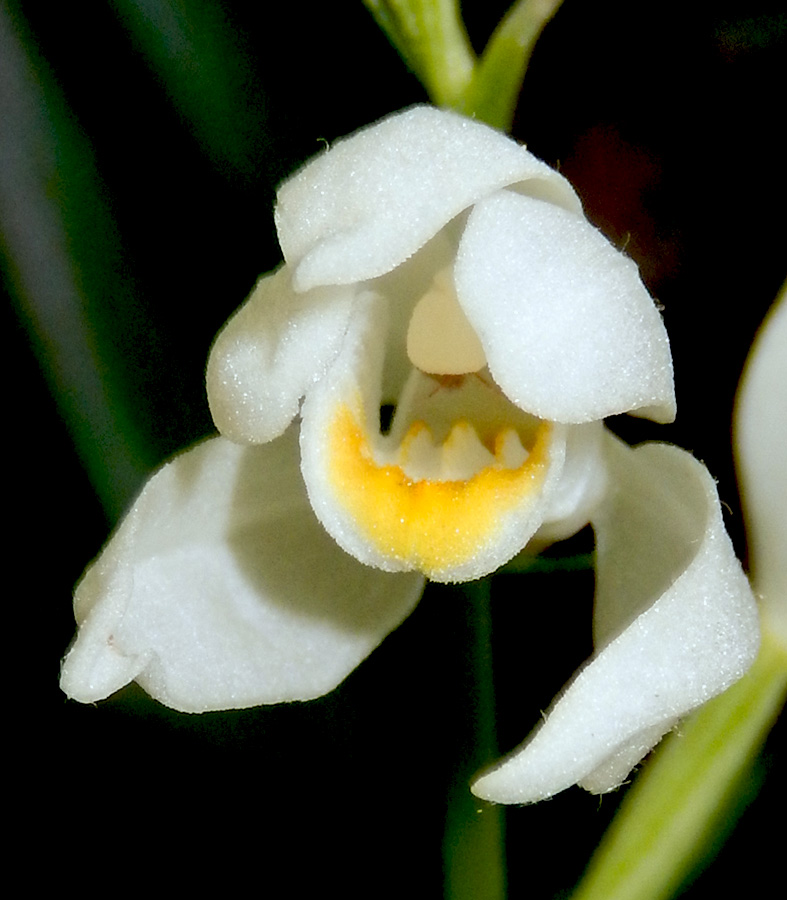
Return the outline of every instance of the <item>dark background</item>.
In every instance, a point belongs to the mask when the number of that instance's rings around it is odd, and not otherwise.
[[[85,564],[96,554],[112,526],[90,485],[45,376],[47,351],[23,307],[8,321],[10,376],[6,389],[12,543],[9,563],[12,675],[6,703],[20,782],[29,799],[19,820],[19,833],[70,881],[97,890],[110,876],[162,889],[215,879],[229,891],[245,885],[275,897],[274,877],[289,878],[288,897],[338,889],[343,896],[440,896],[442,811],[451,771],[466,751],[468,703],[463,644],[465,609],[457,593],[430,589],[415,614],[333,694],[313,703],[199,716],[178,715],[149,700],[134,687],[95,707],[66,702],[56,687],[59,661],[74,631],[69,595]],[[513,134],[575,182],[590,217],[634,257],[663,309],[675,360],[679,415],[674,427],[616,421],[626,438],[672,440],[697,454],[717,477],[735,544],[745,554],[729,441],[734,389],[754,332],[785,276],[784,72],[785,16],[782,3],[717,2],[712,13],[618,2],[595,4],[567,0],[534,52]],[[243,102],[218,124],[232,150],[212,151],[142,57],[109,5],[4,4],[72,110],[101,179],[103,211],[116,226],[113,276],[124,289],[93,295],[115,318],[118,356],[135,386],[132,414],[146,441],[145,468],[212,429],[201,380],[212,336],[278,254],[271,214],[275,184],[323,144],[391,111],[426,99],[360,2],[253,5],[219,2],[184,5],[213,8],[239,40],[235,83]],[[506,751],[520,742],[590,647],[592,576],[565,575],[496,580],[492,602],[500,745]],[[597,799],[575,789],[539,806],[508,811],[508,845],[511,897],[548,898],[569,890],[615,809],[618,795]],[[722,895],[741,870],[756,894],[780,871],[774,822],[783,821],[784,781],[774,769],[784,735],[774,735],[752,781],[765,785],[712,867],[689,889],[688,898]],[[466,2],[464,17],[479,50],[506,4]]]

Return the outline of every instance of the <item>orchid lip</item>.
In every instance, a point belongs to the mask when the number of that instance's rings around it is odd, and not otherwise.
[[[485,548],[493,546],[510,513],[540,504],[547,475],[555,462],[553,426],[514,407],[484,371],[456,376],[430,376],[414,368],[400,396],[388,434],[370,425],[361,393],[344,396],[333,409],[327,429],[327,486],[360,538],[394,568],[416,568],[435,580],[452,580],[451,573],[483,557]]]
[[[454,423],[445,441],[436,446],[429,428],[420,420],[411,425],[401,443],[380,449],[361,425],[355,408],[340,404],[334,416],[329,437],[330,480],[334,493],[366,541],[389,560],[405,568],[416,568],[435,580],[450,580],[450,573],[479,555],[479,551],[495,539],[502,518],[515,507],[538,500],[550,465],[551,424],[541,421],[533,431],[528,453],[519,434],[512,428],[504,428],[495,435],[492,453],[481,439],[475,427],[465,420]]]

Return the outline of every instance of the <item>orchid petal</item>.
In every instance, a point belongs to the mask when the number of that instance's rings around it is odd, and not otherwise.
[[[524,459],[506,467],[501,461],[507,452],[502,439],[494,457],[478,440],[469,422],[457,422],[442,447],[457,465],[457,475],[414,478],[403,468],[401,446],[432,453],[434,449],[424,429],[403,442],[395,424],[388,436],[379,433],[379,402],[386,333],[386,303],[383,297],[369,295],[359,298],[342,350],[327,376],[307,394],[302,411],[301,446],[303,474],[315,514],[343,549],[366,564],[391,572],[418,569],[435,581],[467,581],[490,573],[519,552],[543,521],[544,510],[563,468],[566,428],[532,420],[533,444]],[[493,390],[507,411],[528,419]],[[475,475],[458,474],[463,460],[470,463]],[[484,454],[491,464],[474,464]],[[403,395],[400,408],[408,402]]]
[[[319,285],[348,284],[383,275],[408,259],[457,214],[491,192],[514,183],[579,213],[580,203],[567,181],[499,131],[453,113],[428,107],[416,107],[390,117],[335,144],[325,154],[313,160],[279,189],[276,216],[280,243],[287,263],[295,268],[294,285],[299,292]]]
[[[541,418],[568,423],[588,422],[626,411],[663,421],[674,419],[673,375],[668,340],[661,318],[639,277],[636,265],[617,250],[585,219],[540,200],[503,190],[475,204],[460,244],[454,277],[460,302],[483,345],[492,375],[513,403]]]
[[[323,287],[300,295],[293,292],[290,280],[291,271],[285,265],[275,273],[260,279],[249,299],[232,317],[217,337],[209,358],[206,381],[209,402],[214,422],[224,436],[239,442],[263,443],[281,435],[298,412],[300,399],[313,382],[322,376],[339,349],[348,322],[355,290],[351,287]]]
[[[68,695],[85,703],[102,699],[133,679],[162,703],[182,711],[197,712],[313,698],[333,689],[411,612],[420,595],[424,580],[418,575],[389,576],[366,567],[344,554],[323,530],[311,512],[298,469],[297,437],[294,429],[280,439],[260,447],[241,447],[219,437],[205,442],[163,467],[150,481],[112,539],[78,586],[74,605],[80,633],[64,662],[61,685]]]
[[[615,486],[592,519],[598,539],[597,604],[606,643],[578,674],[529,741],[498,768],[478,780],[472,788],[477,795],[497,802],[520,803],[541,800],[577,783],[599,792],[617,787],[634,764],[669,730],[680,716],[718,694],[744,674],[756,655],[760,633],[752,594],[724,530],[715,485],[703,466],[682,450],[664,445],[648,445],[632,450],[609,437],[608,455]]]
[[[606,493],[608,478],[605,454],[605,431],[602,421],[573,426],[567,428],[566,457],[560,479],[550,497],[544,516],[544,523],[534,537],[528,549],[531,554],[537,553],[549,545],[572,536],[589,523],[593,513]]]
[[[787,648],[787,291],[783,290],[760,330],[743,376],[736,406],[735,435],[741,492],[746,514],[750,569],[757,593],[761,595],[764,621]]]

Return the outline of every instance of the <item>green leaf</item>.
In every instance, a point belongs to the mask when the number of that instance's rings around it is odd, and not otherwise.
[[[184,119],[199,144],[217,168],[225,174],[255,181],[259,178],[260,169],[270,165],[270,137],[266,130],[267,114],[262,86],[257,83],[253,63],[238,33],[221,4],[195,4],[180,0],[112,0],[116,15],[166,92],[173,106]]]
[[[116,518],[134,495],[155,461],[146,397],[135,385],[132,347],[139,334],[139,304],[125,269],[123,250],[94,161],[90,143],[76,125],[55,78],[37,52],[21,18],[2,7],[0,13],[5,49],[0,75],[3,165],[0,169],[0,259],[16,308],[84,467],[109,517]]]
[[[787,650],[766,632],[759,656],[749,673],[729,690],[694,713],[663,744],[639,774],[605,836],[576,892],[572,896],[573,900],[659,900],[670,897],[710,847],[721,829],[728,826],[734,802],[763,742],[783,704],[787,690]]]

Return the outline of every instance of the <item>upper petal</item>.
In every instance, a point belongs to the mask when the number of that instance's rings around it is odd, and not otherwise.
[[[715,485],[704,467],[681,449],[663,445],[646,445],[633,451],[610,437],[608,452],[614,487],[593,518],[598,544],[597,607],[602,646],[553,707],[545,721],[526,744],[499,767],[477,781],[472,790],[480,796],[500,802],[517,803],[541,800],[578,782],[597,792],[619,785],[634,764],[670,729],[677,718],[714,696],[742,676],[756,655],[760,633],[752,594],[724,530]]]
[[[222,434],[234,441],[262,443],[281,435],[298,412],[300,399],[311,384],[321,376],[338,351],[348,323],[354,292],[352,287],[323,287],[299,295],[292,290],[290,269],[284,265],[277,272],[262,277],[249,298],[227,323],[217,337],[210,354],[206,377],[208,398],[214,422]]]
[[[406,260],[461,211],[492,191],[519,182],[527,182],[527,189],[576,211],[581,205],[567,181],[499,131],[451,112],[422,105],[392,116],[339,142],[308,164],[279,189],[276,214],[279,238],[287,263],[295,268],[294,285],[301,292],[317,285],[353,283],[385,274]]]
[[[502,190],[476,204],[471,213],[458,251],[455,280],[460,303],[481,339],[492,375],[512,401],[530,413],[553,421],[581,423],[623,412],[635,412],[662,421],[671,421],[675,411],[671,357],[667,336],[660,316],[639,277],[636,265],[611,245],[601,233],[580,216],[540,200]]]
[[[736,404],[735,433],[739,479],[746,518],[750,568],[755,589],[761,595],[764,620],[787,647],[787,288],[783,288],[781,294],[765,321],[754,344],[742,379]]]
[[[101,555],[87,571],[75,594],[75,611],[80,631],[64,662],[61,685],[66,694],[85,703],[102,699],[133,679],[164,704],[183,711],[196,712],[312,698],[331,690],[412,610],[422,591],[423,579],[416,575],[388,575],[361,565],[338,548],[313,516],[298,469],[297,435],[295,429],[276,441],[259,447],[242,447],[219,437],[205,442],[166,465],[153,477]]]

